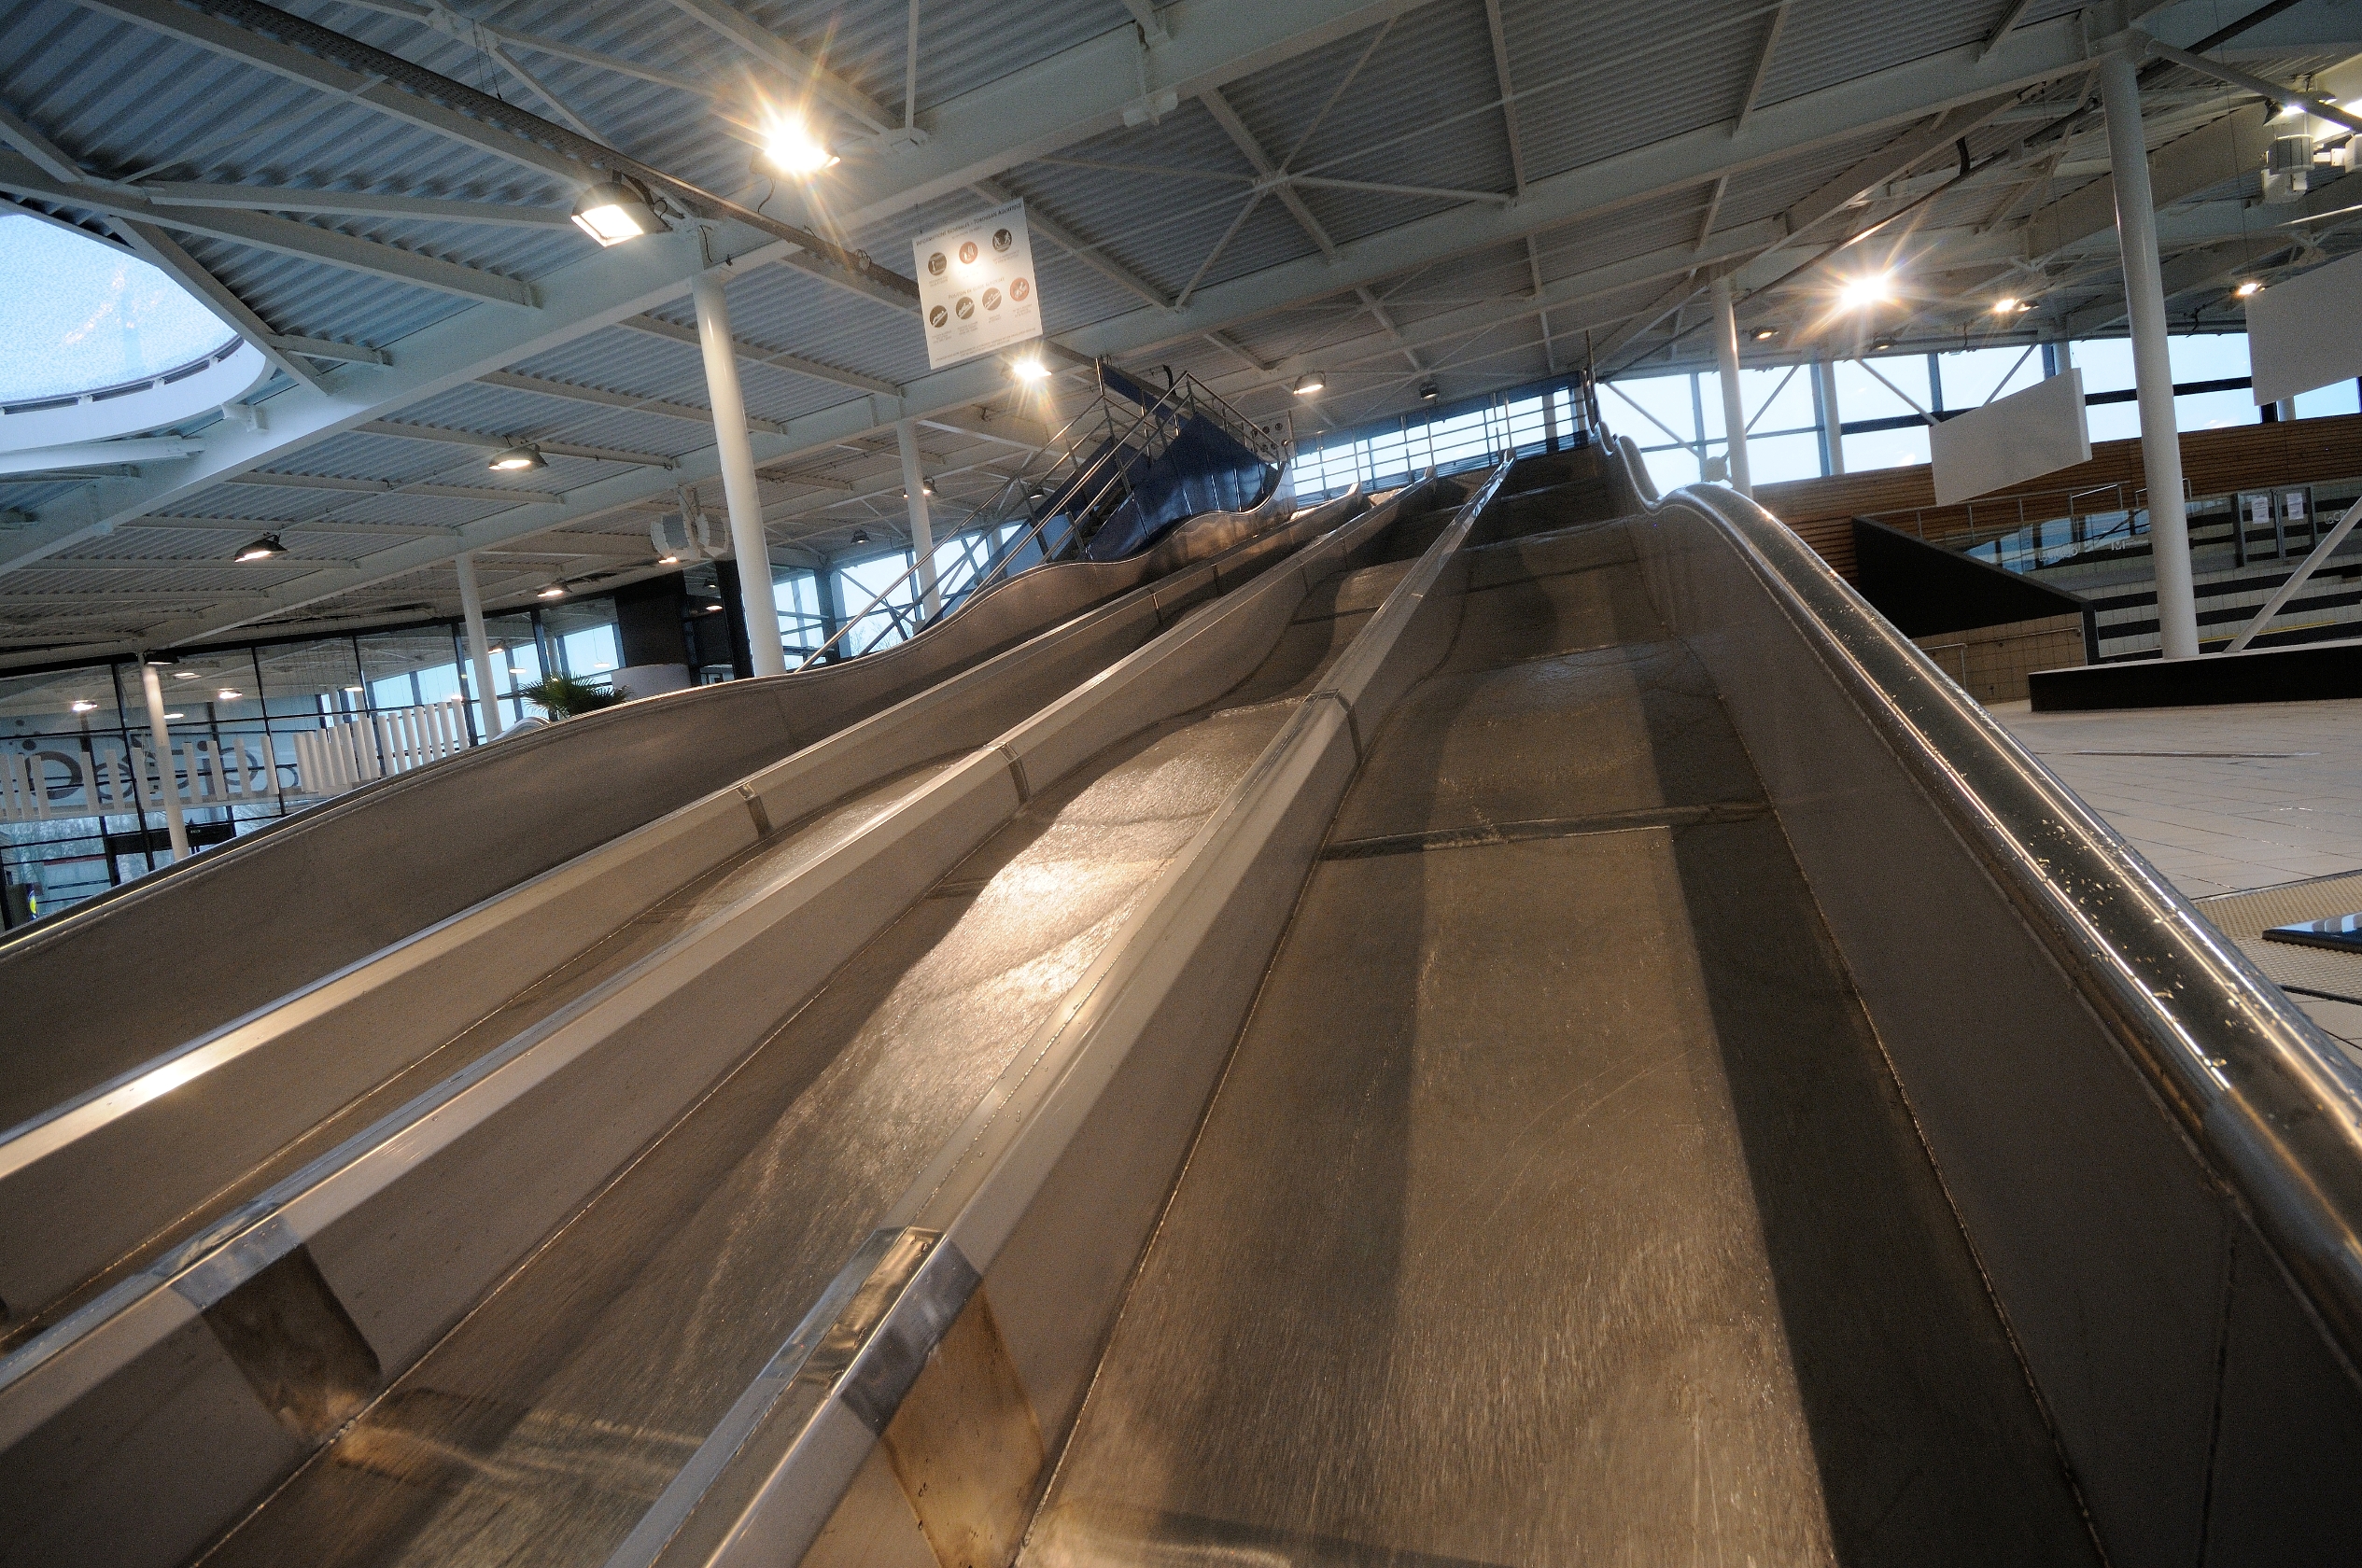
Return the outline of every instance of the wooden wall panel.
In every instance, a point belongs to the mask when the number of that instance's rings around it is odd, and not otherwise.
[[[2065,493],[2121,485],[2129,502],[2144,487],[2139,440],[2095,443],[2091,461],[1977,500],[1970,506],[1936,507],[1929,467],[1919,465],[1837,477],[1758,485],[1757,500],[1797,531],[1849,581],[1856,581],[1849,520],[1858,514],[1874,516],[1905,531],[1914,531],[1913,511],[1924,538],[1938,539],[2005,523],[2017,499],[2027,499],[2029,517],[2063,515],[2059,504]],[[2185,474],[2191,495],[2202,497],[2284,483],[2307,483],[2362,476],[2362,414],[2184,433],[2180,438]],[[2109,504],[2106,497],[2093,497],[2084,508],[2096,511]]]

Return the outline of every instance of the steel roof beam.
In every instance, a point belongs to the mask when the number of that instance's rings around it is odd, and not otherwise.
[[[891,381],[733,338],[736,357],[748,362],[786,370],[797,374],[887,397],[899,397],[902,389]],[[634,315],[616,324],[626,329],[693,346],[700,343],[695,329],[650,315]]]
[[[320,373],[285,350],[271,329],[244,301],[156,227],[125,219],[111,225],[135,253],[181,285],[231,329],[258,348],[274,366],[302,385],[317,387]],[[20,153],[36,168],[63,184],[78,184],[88,177],[76,160],[31,125],[0,104],[0,140]]]
[[[1028,230],[1150,304],[1170,309],[1174,301],[1136,273],[1105,256],[1098,244],[1083,239],[1036,208],[1028,208]],[[996,204],[1021,199],[1005,186],[994,180],[979,180],[973,188],[982,199]]]
[[[125,188],[56,179],[19,154],[0,153],[0,190],[163,228],[189,231],[432,289],[478,302],[536,308],[539,301],[530,283],[304,223],[241,210],[161,204]]]
[[[188,182],[143,182],[134,188],[157,206],[243,209],[282,213],[294,212],[572,231],[570,209],[561,207],[534,207],[359,192],[339,192],[283,187]]]
[[[445,427],[373,419],[356,427],[358,433],[457,445],[497,454],[519,446],[530,445],[545,455],[668,469],[677,466],[672,457],[527,437],[508,437]]]
[[[406,0],[344,0],[357,7],[408,20],[467,43],[476,34],[529,51],[588,65],[703,97],[711,91],[709,84],[699,79],[491,21],[459,16],[443,7],[411,4]]]
[[[75,0],[84,7],[143,26],[315,89],[354,100],[403,121],[488,152],[538,174],[577,187],[597,183],[598,172],[576,160],[517,136],[505,134],[477,120],[388,84],[169,0]]]
[[[822,67],[817,61],[723,0],[670,0],[676,7],[765,63],[800,80],[817,100],[862,123],[870,133],[884,133],[899,121],[871,97]]]
[[[1167,111],[1164,106],[1296,58],[1434,2],[1427,0],[1185,0],[1159,10],[1171,41],[1145,50],[1135,24],[1128,22],[930,109],[921,119],[929,140],[887,157],[849,163],[832,172],[827,207],[849,232],[993,176],[1041,154],[1051,154]]]
[[[655,415],[710,427],[714,417],[711,410],[654,398],[611,392],[601,389],[511,371],[492,371],[480,378],[478,384],[564,400]],[[752,428],[779,434],[782,428],[775,423],[750,415],[746,421]]]
[[[1783,27],[1791,7],[1789,0],[1781,0],[1770,16],[1754,66],[1746,88],[1731,133],[1735,137],[1743,132],[1753,115],[1764,83],[1768,76]]]
[[[295,488],[360,494],[417,496],[437,498],[488,500],[516,505],[561,501],[559,493],[517,487],[472,486],[258,471],[250,471],[225,481],[229,484]]]
[[[170,515],[146,518],[120,526],[120,530],[223,532],[253,534],[259,531],[271,531],[282,534],[303,533],[409,536],[414,537],[444,534],[452,531],[452,525],[414,523],[369,523],[322,520],[299,522],[230,517],[178,517]],[[49,561],[72,558],[52,556],[28,569],[36,569]]]

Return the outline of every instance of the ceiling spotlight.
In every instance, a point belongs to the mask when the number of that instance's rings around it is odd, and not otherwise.
[[[669,566],[679,564],[679,557],[674,554],[668,554],[658,558],[657,564]]]
[[[233,558],[236,563],[254,563],[287,554],[288,550],[276,533],[265,535],[242,548]]]
[[[663,226],[644,195],[631,186],[611,180],[592,186],[581,197],[570,215],[575,225],[604,248],[662,230]]]
[[[554,583],[539,592],[537,596],[545,599],[554,599],[565,596],[568,591],[564,585]]]
[[[1030,355],[1017,358],[1011,363],[1011,374],[1019,381],[1024,383],[1036,382],[1047,378],[1049,373],[1046,365],[1037,355]]]
[[[2251,299],[2264,290],[2264,285],[2258,280],[2253,278],[2241,281],[2232,291],[2233,297],[2240,299]]]
[[[179,721],[185,719],[185,714],[181,712],[167,712],[164,716],[167,721]]]
[[[763,155],[768,163],[779,171],[798,177],[808,177],[837,164],[839,161],[813,134],[799,118],[776,121],[766,133]]]
[[[88,700],[76,700],[69,705],[72,712],[79,714],[91,712],[96,710],[97,703]]]
[[[1839,285],[1837,298],[1838,305],[1844,309],[1864,309],[1892,300],[1892,274],[1887,272],[1855,274]]]
[[[218,690],[217,700],[225,702],[239,700],[243,694],[239,690],[225,688]]]
[[[1440,386],[1433,380],[1422,382],[1417,390],[1417,395],[1421,400],[1430,402],[1437,400],[1440,397]]]
[[[1775,339],[1779,334],[1777,329],[1766,327],[1756,329],[1753,334],[1754,341],[1764,342]]]
[[[164,651],[150,651],[142,655],[142,661],[146,665],[162,668],[173,666],[178,663],[176,656]]]
[[[1883,352],[1891,349],[1894,345],[1893,340],[1890,338],[1881,338],[1873,342],[1871,346],[1874,352]]]
[[[183,680],[191,680],[199,678],[199,672],[192,670],[175,670],[174,679]]]
[[[870,536],[863,529],[856,529],[851,537],[850,543],[854,546],[860,546],[867,544],[870,540]]]
[[[2029,302],[2015,297],[2006,296],[1995,301],[1991,307],[1992,314],[2004,315],[2018,314],[2032,308]]]
[[[358,694],[363,691],[362,687],[356,685],[348,685],[344,688],[344,693]]]
[[[922,476],[921,485],[921,496],[932,497],[936,494],[936,488],[935,483],[931,477]]]
[[[1321,374],[1315,371],[1304,374],[1295,382],[1292,389],[1295,396],[1307,397],[1317,393],[1324,389],[1325,382]]]
[[[527,443],[510,448],[499,453],[490,459],[487,466],[493,472],[512,472],[541,469],[547,466],[537,446]]]

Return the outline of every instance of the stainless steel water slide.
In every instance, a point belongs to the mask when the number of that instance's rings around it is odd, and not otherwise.
[[[779,781],[807,816],[696,886],[626,961],[443,1075],[424,1068],[347,1136],[62,1315],[0,1363],[0,1560],[27,1562],[1171,1564],[2346,1561],[2361,1474],[2362,1078],[2144,864],[1773,521],[1722,491],[1651,495],[1635,457],[1584,453],[1513,465],[1457,507],[1432,483],[1333,528],[981,741]],[[1002,685],[979,667],[936,719]]]

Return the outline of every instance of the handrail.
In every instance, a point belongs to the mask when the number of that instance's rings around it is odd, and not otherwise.
[[[1722,486],[1690,486],[1659,500],[1635,444],[1624,436],[1618,450],[1647,512],[1685,506],[1719,527],[1896,757],[2018,908],[2271,1247],[2354,1372],[2362,1365],[2362,1071],[2356,1068],[2228,940],[2067,787],[1841,580],[1793,531],[1755,503]]]
[[[1107,430],[1098,453],[1057,486],[1077,497],[1102,469],[1120,467],[1135,436],[1161,429],[1164,420],[1184,408],[1197,413],[1194,399],[1199,394],[1234,419],[1239,417],[1228,403],[1185,374],[1172,388],[1118,429],[1105,393],[1090,408],[1066,422],[1039,451],[1054,445],[1080,424],[1106,414]],[[1109,471],[1079,507],[1071,501],[1034,522],[1024,537],[1002,552],[982,573],[959,590],[960,603],[919,618],[920,630],[943,620],[1006,573],[1007,565],[1035,540],[1057,515],[1080,517],[1100,504],[1120,473]],[[855,613],[843,619],[836,630],[794,667],[799,672],[822,659],[928,564],[914,558],[911,565],[879,590]],[[1079,439],[1047,469],[1032,476],[1021,470],[1004,484],[1001,495],[1005,497],[1016,486],[1052,488],[1046,482],[1081,445]],[[854,657],[871,651],[891,628],[882,628]],[[1000,497],[975,514],[991,516]],[[886,613],[898,625],[901,619],[889,605]],[[986,532],[1001,525],[997,518],[984,524]],[[1260,446],[1242,441],[1260,457]]]

